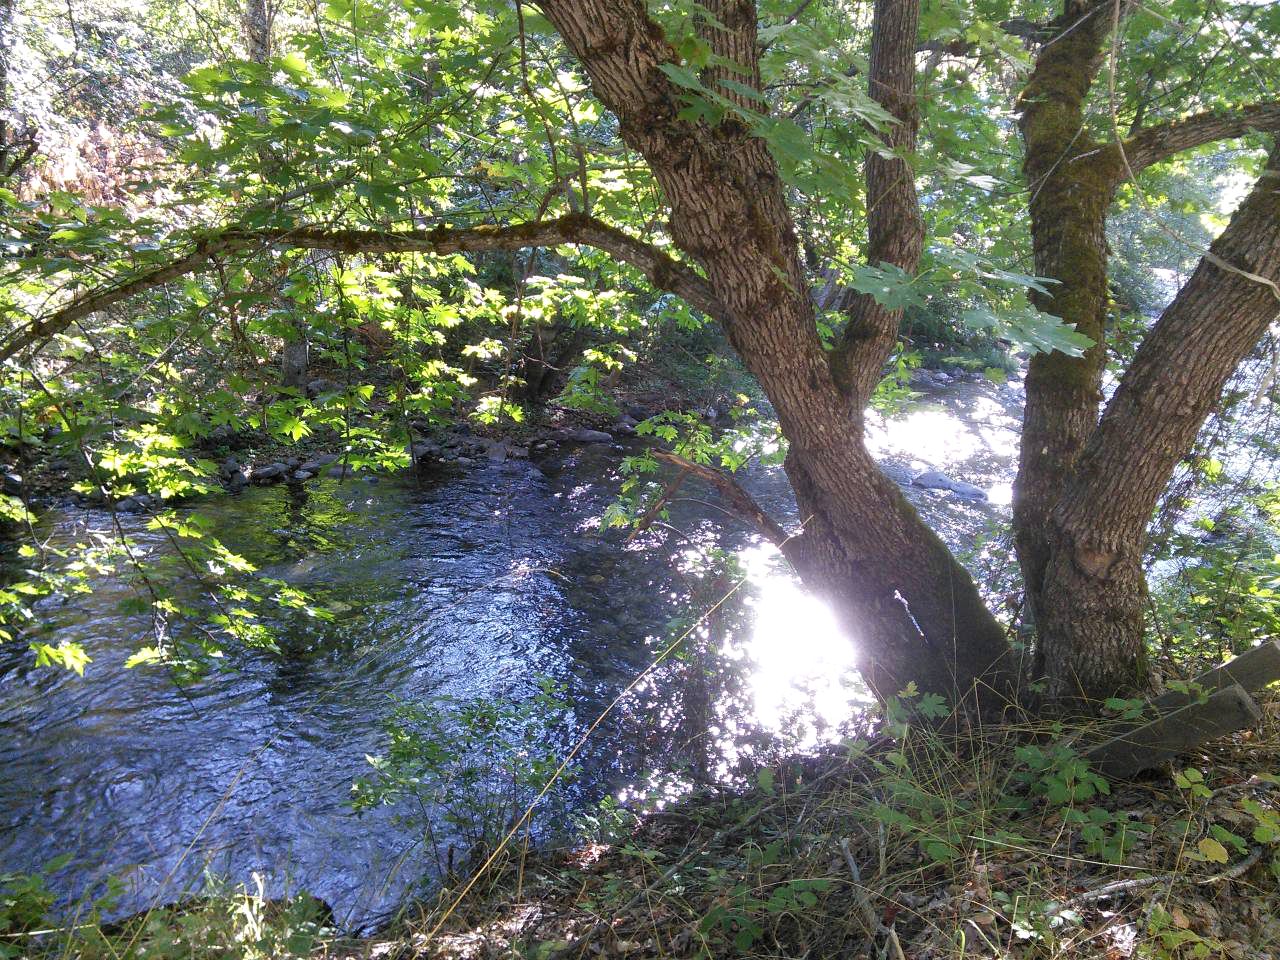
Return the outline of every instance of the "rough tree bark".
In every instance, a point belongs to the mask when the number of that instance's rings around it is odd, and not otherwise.
[[[1141,345],[1098,426],[1090,436],[1063,493],[1055,505],[1046,534],[1049,551],[1039,627],[1043,642],[1051,695],[1057,700],[1099,699],[1140,685],[1146,588],[1143,563],[1146,530],[1153,511],[1178,461],[1184,457],[1230,376],[1280,314],[1280,148],[1276,148],[1257,184]]]
[[[623,138],[645,158],[668,199],[672,240],[702,266],[722,309],[727,336],[772,401],[791,446],[786,465],[804,521],[803,532],[783,547],[807,583],[826,596],[858,642],[864,674],[878,694],[892,694],[911,681],[957,701],[979,688],[989,704],[1012,693],[1013,681],[1003,629],[983,604],[974,583],[868,454],[854,410],[860,410],[896,333],[896,317],[871,315],[867,328],[852,335],[834,371],[820,343],[795,234],[776,167],[765,143],[733,116],[714,127],[677,119],[683,99],[659,68],[677,57],[639,0],[544,0],[539,4],[586,70],[597,97],[618,116]],[[873,88],[910,106],[913,101],[916,0],[877,0]],[[738,63],[737,80],[758,86],[755,6],[746,0],[723,0],[707,6],[722,26],[707,34],[717,52]],[[882,258],[890,258],[891,239],[877,236]]]
[[[1104,159],[1085,129],[1085,102],[1102,60],[1102,44],[1111,21],[1096,6],[1092,12],[1064,16],[1058,23],[1057,39],[1043,47],[1020,99],[1020,127],[1025,145],[1023,170],[1028,189],[1036,275],[1052,280],[1047,294],[1032,290],[1031,299],[1036,308],[1063,319],[1096,344],[1079,358],[1056,352],[1032,356],[1027,374],[1024,419],[1013,503],[1015,537],[1030,615],[1037,625],[1041,622],[1045,572],[1048,562],[1047,524],[1058,495],[1098,417],[1105,352],[1104,333],[1107,308],[1106,216],[1122,171],[1117,158]]]
[[[1087,131],[1086,104],[1103,59],[1105,43],[1121,14],[1111,0],[1082,3],[1067,0],[1019,101],[1036,273],[1053,281],[1047,293],[1031,292],[1035,306],[1073,325],[1095,342],[1080,358],[1057,353],[1035,355],[1029,364],[1018,476],[1014,488],[1015,540],[1037,638],[1035,674],[1047,677],[1053,697],[1098,699],[1144,687],[1146,676],[1142,612],[1147,590],[1141,569],[1141,540],[1151,506],[1146,507],[1134,534],[1132,521],[1126,526],[1125,561],[1114,566],[1114,576],[1101,577],[1095,562],[1078,555],[1081,566],[1069,562],[1057,508],[1075,481],[1077,465],[1098,426],[1108,307],[1106,218],[1119,184],[1156,162],[1205,143],[1280,126],[1280,103],[1260,103],[1234,111],[1205,113],[1139,130],[1122,143],[1097,141]],[[1200,415],[1151,496],[1154,502],[1218,394],[1215,377],[1193,378]],[[1145,502],[1147,495],[1116,479],[1114,510],[1126,513]],[[1228,231],[1235,237],[1265,235],[1267,224],[1253,221],[1242,207],[1243,220]],[[1141,456],[1143,436],[1137,431],[1125,438],[1135,446],[1110,466],[1125,478],[1124,459]],[[1099,542],[1115,544],[1120,532],[1106,530],[1107,516],[1097,515]],[[1247,327],[1258,318],[1252,314],[1240,320]],[[1072,541],[1086,542],[1077,529]]]

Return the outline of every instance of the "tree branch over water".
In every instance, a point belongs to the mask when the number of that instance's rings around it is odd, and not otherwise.
[[[705,481],[717,489],[723,499],[722,503],[730,512],[748,521],[774,545],[785,550],[785,545],[794,538],[771,516],[759,504],[729,473],[704,464],[697,463],[667,451],[654,450],[655,457]],[[669,490],[664,498],[674,491]]]
[[[403,253],[451,254],[579,244],[596,248],[639,270],[655,288],[674,294],[718,321],[723,311],[709,283],[690,267],[656,247],[590,216],[571,214],[554,219],[506,226],[486,225],[465,228],[439,227],[428,230],[387,231],[306,227],[292,229],[224,230],[197,241],[192,252],[104,289],[91,290],[49,315],[31,320],[0,343],[0,362],[29,348],[38,347],[79,320],[142,293],[203,269],[218,255],[242,253],[267,247],[337,251],[352,254]]]

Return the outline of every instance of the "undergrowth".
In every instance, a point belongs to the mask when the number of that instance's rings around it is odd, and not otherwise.
[[[389,956],[482,957],[869,957],[920,960],[969,957],[1048,958],[1231,958],[1280,956],[1280,921],[1269,915],[1280,878],[1280,778],[1272,773],[1280,756],[1280,702],[1268,701],[1264,728],[1219,743],[1176,769],[1132,784],[1110,784],[1063,744],[1072,732],[1057,724],[1030,723],[949,736],[910,721],[926,703],[900,701],[867,735],[825,755],[758,770],[754,782],[736,791],[701,791],[650,813],[622,835],[594,837],[567,853],[506,861],[481,895],[455,902],[449,890],[371,952]]]
[[[458,867],[435,898],[414,904],[381,937],[342,941],[315,900],[269,901],[259,893],[226,890],[103,928],[92,911],[72,925],[48,926],[49,899],[38,880],[10,878],[0,898],[0,956],[169,957],[606,957],[885,958],[916,960],[952,958],[1224,958],[1280,957],[1280,919],[1270,916],[1280,879],[1280,698],[1266,700],[1261,727],[1213,744],[1176,766],[1133,783],[1108,783],[1070,748],[1073,730],[1042,721],[945,734],[936,729],[937,702],[907,693],[851,739],[823,754],[759,768],[735,788],[704,789],[626,816],[613,809],[570,848],[535,850],[522,843]]]

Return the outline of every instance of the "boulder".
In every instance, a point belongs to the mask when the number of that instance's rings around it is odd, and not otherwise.
[[[232,492],[238,492],[248,486],[249,482],[249,478],[244,471],[240,469],[236,469],[228,475],[224,476],[224,481],[228,489]]]
[[[306,481],[312,479],[315,475],[314,473],[301,469],[296,469],[292,475],[292,479],[296,481]]]
[[[338,455],[329,453],[311,459],[299,465],[298,470],[314,474],[318,473],[325,467],[331,464],[338,459]]]
[[[288,465],[282,462],[276,462],[260,467],[255,467],[252,472],[251,479],[254,484],[261,485],[266,485],[278,482],[286,477],[290,469]]]
[[[611,443],[613,439],[612,435],[603,431],[582,428],[571,431],[568,437],[575,442],[587,444],[596,443]]]
[[[15,472],[9,471],[5,471],[0,477],[0,488],[6,494],[13,496],[19,496],[23,488],[23,479],[21,475]]]
[[[941,471],[932,470],[922,472],[911,479],[912,485],[929,489],[949,491],[961,499],[976,502],[987,501],[987,494],[983,489],[973,484],[963,481],[953,479]]]
[[[435,460],[441,456],[442,450],[439,444],[428,441],[414,441],[407,446],[406,451],[414,462]]]
[[[988,498],[986,491],[976,485],[962,481],[952,481],[951,492],[960,499],[977,502],[985,502]]]
[[[347,478],[355,476],[357,472],[355,468],[348,464],[337,463],[326,472],[329,477],[340,479]]]
[[[306,393],[309,398],[314,398],[324,394],[340,392],[344,389],[343,385],[332,379],[322,377],[311,380],[306,387]]]
[[[954,481],[941,471],[929,470],[916,475],[911,480],[912,485],[928,489],[950,490]]]

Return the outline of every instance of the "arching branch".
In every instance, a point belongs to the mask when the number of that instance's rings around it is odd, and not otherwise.
[[[1240,137],[1254,131],[1269,132],[1280,131],[1280,101],[1266,101],[1249,105],[1234,111],[1209,111],[1143,129],[1122,143],[1123,151],[1131,170],[1135,173],[1184,151],[1213,142]]]
[[[654,451],[655,458],[676,466],[683,472],[698,477],[713,486],[723,498],[722,503],[725,509],[747,521],[773,544],[781,548],[794,538],[786,533],[783,527],[759,505],[755,499],[728,473],[705,464],[700,464],[666,451]]]
[[[198,241],[191,252],[105,289],[94,290],[79,297],[61,309],[23,325],[0,344],[0,362],[44,342],[85,317],[178,278],[204,269],[214,257],[268,247],[326,250],[350,253],[426,253],[439,255],[577,244],[596,248],[641,271],[654,287],[674,294],[719,321],[723,312],[709,284],[694,270],[659,249],[597,219],[579,214],[525,224],[400,231],[348,230],[305,227],[295,229],[225,230]]]

